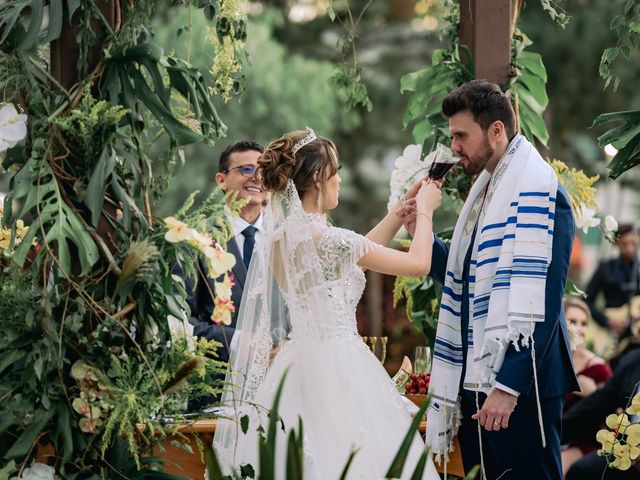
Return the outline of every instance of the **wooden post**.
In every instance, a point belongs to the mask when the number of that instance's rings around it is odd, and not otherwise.
[[[77,30],[68,22],[67,14],[66,14],[60,37],[51,43],[50,51],[51,69],[51,73],[54,78],[59,81],[62,86],[69,89],[79,81],[77,65],[79,54],[79,48],[76,39]],[[120,0],[96,0],[97,6],[112,27],[115,25],[116,17],[116,3]],[[99,29],[96,44],[93,46],[92,57],[89,67],[90,72],[98,61],[101,50],[101,46],[104,41],[104,32]]]
[[[475,64],[475,78],[487,80],[502,86],[508,80],[510,68],[510,48],[512,33],[512,0],[460,0],[460,37],[461,43],[469,47]]]

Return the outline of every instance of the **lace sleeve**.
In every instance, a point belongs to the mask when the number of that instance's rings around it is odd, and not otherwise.
[[[361,258],[371,250],[380,247],[380,245],[353,231],[335,227],[330,227],[323,233],[318,243],[318,254],[322,263],[323,273],[326,280],[334,280],[340,277],[343,271],[358,264]]]

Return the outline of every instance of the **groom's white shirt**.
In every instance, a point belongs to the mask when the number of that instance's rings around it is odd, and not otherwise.
[[[263,226],[263,214],[261,214],[253,224],[251,224],[239,216],[227,215],[228,221],[233,231],[233,237],[237,244],[241,256],[245,255],[243,250],[245,238],[242,232],[247,226],[254,226],[257,230],[255,236],[255,246],[259,245],[261,242]]]

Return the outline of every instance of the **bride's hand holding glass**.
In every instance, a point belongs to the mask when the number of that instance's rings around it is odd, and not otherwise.
[[[439,187],[439,184],[433,181],[425,181],[423,180],[420,188],[416,196],[416,205],[417,215],[425,214],[431,221],[433,212],[440,206],[442,198],[442,193]]]

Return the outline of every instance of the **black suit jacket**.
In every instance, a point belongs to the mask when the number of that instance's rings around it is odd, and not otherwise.
[[[602,293],[604,297],[606,307],[619,307],[627,303],[631,297],[640,294],[640,272],[638,268],[638,259],[633,263],[626,263],[620,258],[606,260],[601,262],[589,283],[586,290],[587,297],[586,301],[590,308],[593,317],[596,322],[603,326],[607,326],[608,320],[604,313],[595,307],[595,303],[599,294]]]
[[[204,258],[200,257],[198,261],[198,269],[197,279],[185,278],[185,284],[187,292],[187,302],[191,310],[190,322],[194,327],[194,335],[199,338],[203,337],[209,340],[214,340],[221,343],[222,347],[218,351],[219,359],[226,362],[230,359],[228,349],[235,331],[236,322],[247,274],[238,245],[235,238],[231,238],[227,244],[227,251],[235,256],[236,262],[231,272],[234,277],[234,284],[232,288],[232,301],[236,308],[229,326],[215,324],[211,319],[214,309],[214,297],[215,293],[214,280],[208,277],[206,265]]]
[[[625,355],[620,361],[619,365],[614,374],[601,388],[579,402],[566,413],[563,419],[562,432],[562,442],[566,443],[590,439],[595,443],[595,436],[600,426],[609,414],[615,413],[616,409],[626,407],[628,400],[634,393],[634,388],[640,380],[640,351],[635,350]]]

